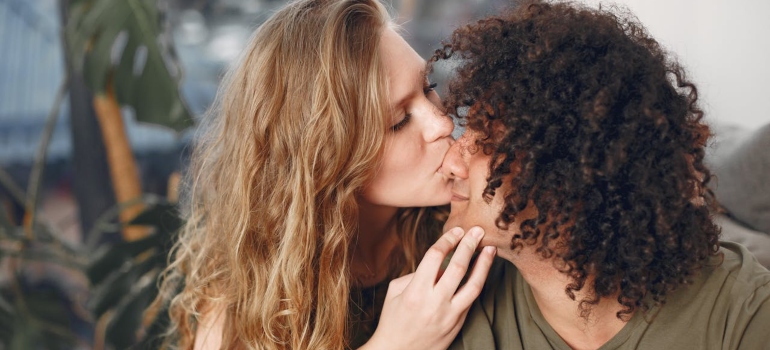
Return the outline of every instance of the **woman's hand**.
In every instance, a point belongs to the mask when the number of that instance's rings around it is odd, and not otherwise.
[[[372,337],[361,349],[447,349],[461,328],[472,302],[477,298],[481,291],[496,252],[495,247],[486,247],[478,257],[467,281],[462,287],[458,288],[468,269],[472,256],[484,234],[483,230],[478,227],[471,228],[467,234],[458,226],[446,232],[426,253],[415,273],[401,277],[390,282],[379,324]],[[441,267],[446,257],[456,247],[455,252],[445,270],[441,272]]]

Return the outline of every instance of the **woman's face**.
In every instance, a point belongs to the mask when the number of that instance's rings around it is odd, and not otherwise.
[[[441,111],[439,97],[427,79],[424,60],[408,45],[404,39],[390,27],[383,31],[379,50],[389,82],[390,113],[387,117],[390,125],[385,137],[384,155],[371,183],[364,190],[363,199],[373,204],[394,207],[411,207],[443,205],[449,203],[452,196],[452,183],[440,170],[443,158],[453,142],[451,135],[454,125],[450,117]]]

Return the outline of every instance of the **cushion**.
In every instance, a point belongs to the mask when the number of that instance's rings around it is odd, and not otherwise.
[[[722,233],[721,240],[738,243],[747,248],[757,259],[764,267],[770,269],[770,235],[750,229],[730,218],[724,215],[715,215],[714,222],[722,228]]]
[[[715,149],[710,149],[706,160],[716,178],[711,180],[711,186],[715,193],[717,199],[726,210],[732,218],[754,230],[770,234],[770,123],[760,128],[749,132],[737,131],[733,129],[715,128],[716,134]]]

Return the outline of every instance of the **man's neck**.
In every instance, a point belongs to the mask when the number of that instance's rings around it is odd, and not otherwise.
[[[626,322],[617,318],[617,312],[623,308],[614,297],[601,298],[597,305],[590,305],[590,312],[587,318],[581,316],[580,301],[591,298],[587,292],[589,280],[583,290],[575,292],[575,301],[565,293],[567,286],[571,281],[569,277],[559,271],[551,260],[544,260],[536,253],[532,247],[526,247],[518,252],[501,255],[514,264],[530,286],[536,303],[544,318],[559,336],[573,349],[597,349],[612,338],[625,326]]]

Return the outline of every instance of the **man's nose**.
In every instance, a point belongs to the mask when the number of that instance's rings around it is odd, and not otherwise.
[[[468,167],[464,153],[465,145],[468,143],[465,135],[452,144],[443,161],[441,171],[447,178],[454,179],[468,179]]]

